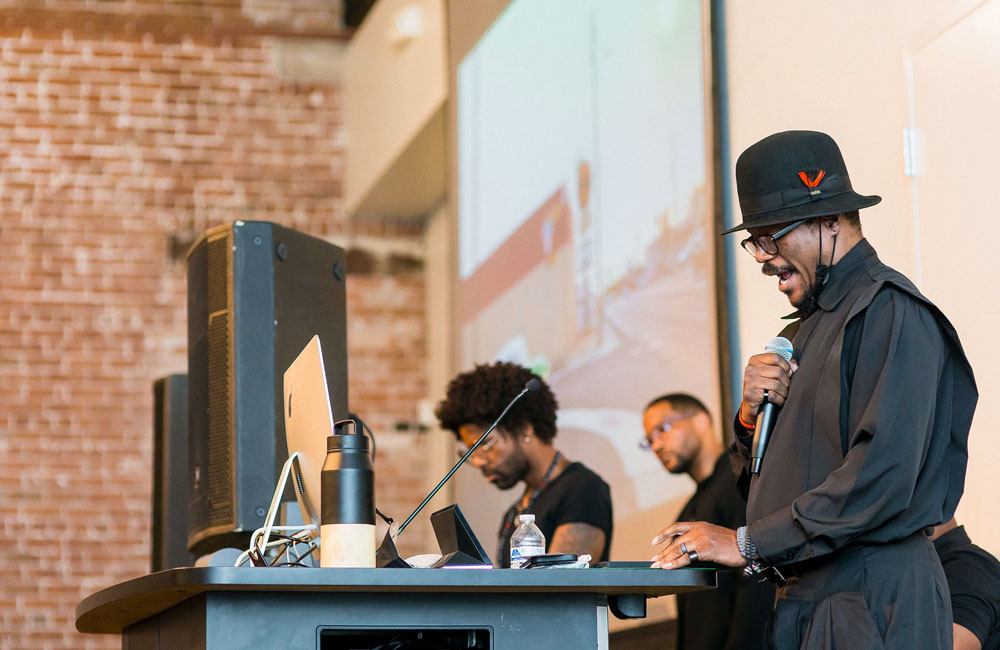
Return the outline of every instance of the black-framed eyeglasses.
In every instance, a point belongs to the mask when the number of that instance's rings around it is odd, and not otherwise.
[[[675,424],[692,416],[688,414],[678,414],[665,419],[640,439],[638,444],[641,450],[651,451],[654,441],[669,432]]]
[[[776,241],[810,219],[802,219],[791,224],[770,235],[762,235],[758,237],[751,236],[745,239],[741,243],[741,247],[745,250],[752,256],[756,257],[758,249],[768,255],[776,255],[778,252]]]

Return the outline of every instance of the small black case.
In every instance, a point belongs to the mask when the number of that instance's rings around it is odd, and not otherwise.
[[[551,553],[541,555],[531,556],[525,561],[521,568],[524,569],[547,567],[564,564],[570,564],[578,561],[578,556],[574,554]]]

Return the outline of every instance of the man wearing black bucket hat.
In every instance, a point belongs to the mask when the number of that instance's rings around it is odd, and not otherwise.
[[[750,231],[742,244],[795,307],[794,321],[782,334],[793,341],[794,355],[789,362],[770,352],[752,356],[744,372],[743,399],[735,425],[734,462],[747,497],[747,526],[735,531],[701,522],[679,522],[661,531],[653,543],[670,542],[656,557],[653,565],[676,569],[697,558],[761,573],[779,585],[767,634],[772,648],[951,648],[951,615],[946,582],[926,530],[951,518],[964,486],[968,433],[977,398],[973,375],[955,331],[940,311],[904,276],[883,264],[862,234],[858,210],[877,204],[881,198],[854,193],[839,147],[828,135],[805,130],[774,134],[748,148],[737,161],[736,173],[743,223],[725,232]],[[749,464],[755,418],[765,399],[782,407],[758,475]]]

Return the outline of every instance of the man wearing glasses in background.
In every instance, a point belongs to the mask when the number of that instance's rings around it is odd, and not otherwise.
[[[511,409],[469,460],[489,482],[504,491],[524,482],[523,494],[506,512],[500,526],[495,562],[502,568],[510,567],[510,537],[517,527],[519,514],[535,514],[535,523],[546,538],[546,553],[590,554],[592,562],[607,561],[612,537],[612,506],[609,486],[596,474],[578,462],[572,462],[553,446],[556,429],[557,401],[546,383],[527,369],[515,364],[499,362],[488,365],[477,365],[473,370],[458,375],[449,384],[446,397],[437,407],[436,414],[442,428],[454,432],[459,441],[458,456],[463,456],[496,419],[513,396],[518,394],[530,379],[538,379],[540,388],[524,395]]]
[[[964,487],[969,429],[978,395],[971,369],[955,331],[940,311],[903,275],[883,264],[862,234],[858,210],[877,204],[881,198],[854,193],[840,149],[829,135],[810,131],[789,131],[772,135],[746,149],[736,163],[737,188],[744,222],[727,232],[749,230],[743,245],[797,311],[783,334],[792,341],[794,355],[789,363],[774,352],[754,355],[745,369],[742,402],[735,424],[733,455],[741,469],[740,484],[748,490],[747,525],[736,530],[704,522],[678,522],[661,531],[653,543],[669,542],[654,559],[654,566],[681,568],[695,557],[765,575],[779,585],[766,639],[770,648],[806,650],[838,648],[952,650],[952,624],[947,582],[927,531],[952,517]],[[758,474],[749,460],[755,419],[765,399],[781,407]]]
[[[688,474],[696,484],[696,491],[679,514],[677,521],[703,521],[728,528],[735,529],[746,524],[746,503],[740,493],[728,458],[714,428],[710,414],[702,402],[689,394],[673,393],[654,398],[644,409],[643,424],[645,435],[640,441],[641,448],[653,451],[670,474]],[[677,647],[686,650],[719,650],[730,649],[759,650],[763,646],[764,629],[774,598],[774,587],[768,582],[745,578],[736,570],[718,572],[716,589],[677,595]]]

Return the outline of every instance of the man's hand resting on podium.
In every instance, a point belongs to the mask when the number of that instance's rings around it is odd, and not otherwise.
[[[747,561],[740,553],[735,530],[703,522],[676,522],[661,531],[652,541],[652,546],[670,540],[669,544],[651,559],[651,568],[673,569],[688,566],[694,561],[711,562],[725,566],[738,567],[746,566]]]

